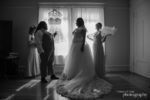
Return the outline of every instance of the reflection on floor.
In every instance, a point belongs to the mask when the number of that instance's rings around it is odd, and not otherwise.
[[[33,79],[10,79],[0,80],[0,100],[70,100],[66,98],[65,98],[60,95],[58,95],[53,87],[56,84],[54,83],[58,80],[52,81],[48,82],[50,83],[44,84],[40,82],[40,77],[37,77]],[[138,75],[127,72],[121,72],[119,73],[108,73],[106,76],[106,80],[113,84],[113,89],[111,93],[100,98],[97,100],[150,100],[149,95],[150,97],[150,88],[148,88],[150,84],[150,80],[145,78]]]

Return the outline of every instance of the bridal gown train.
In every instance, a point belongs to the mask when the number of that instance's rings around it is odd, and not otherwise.
[[[89,45],[86,42],[85,44],[83,53],[81,50],[81,46],[83,42],[82,32],[86,32],[86,29],[82,27],[79,27],[81,28],[77,28],[74,32],[74,35],[71,47],[68,55],[67,58],[63,72],[62,77],[57,81],[56,85],[56,89],[57,93],[61,95],[69,98],[80,99],[90,99],[97,98],[104,94],[106,94],[110,92],[112,88],[112,85],[108,82],[103,79],[97,77],[94,66],[90,49]]]

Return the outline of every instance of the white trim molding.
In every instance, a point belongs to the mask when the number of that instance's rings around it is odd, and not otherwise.
[[[107,72],[111,72],[124,71],[129,71],[129,65],[106,65],[105,68],[106,73]]]

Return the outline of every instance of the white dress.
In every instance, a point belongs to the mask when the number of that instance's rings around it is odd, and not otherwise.
[[[35,45],[35,40],[34,35],[29,35],[29,40],[28,41],[29,47],[28,62],[28,73],[27,73],[29,77],[35,76],[40,74],[40,62],[39,55],[37,49]]]
[[[70,50],[66,61],[62,76],[57,82],[56,85],[56,89],[57,93],[69,98],[80,99],[91,99],[100,97],[101,95],[109,93],[111,91],[112,85],[104,80],[97,77],[95,73],[95,70],[92,58],[92,56],[89,45],[86,42],[85,44],[83,53],[81,50],[81,46],[83,42],[82,33],[82,32],[86,32],[86,29],[81,27],[82,28],[77,28],[74,32],[74,36]]]

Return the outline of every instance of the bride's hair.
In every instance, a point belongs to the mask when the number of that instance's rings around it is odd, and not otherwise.
[[[78,27],[84,26],[84,22],[83,18],[79,17],[80,18],[77,18],[76,22],[78,23],[76,23]]]
[[[38,25],[36,31],[34,32],[36,32],[41,29],[43,29],[47,30],[47,25],[45,21],[41,21]]]

